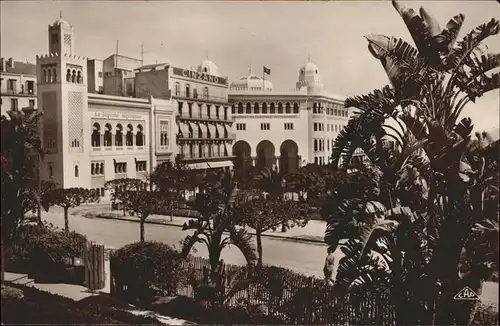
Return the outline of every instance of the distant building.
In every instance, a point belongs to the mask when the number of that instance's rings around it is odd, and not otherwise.
[[[88,92],[93,93],[104,94],[104,88],[103,67],[104,69],[103,61],[98,59],[87,59],[87,76]]]
[[[319,67],[310,61],[300,68],[296,88],[286,91],[275,91],[271,81],[253,74],[251,68],[248,76],[244,76],[230,84],[229,97],[235,122],[236,142],[231,150],[236,157],[235,168],[247,165],[271,168],[290,173],[306,163],[327,164],[330,157],[335,139],[340,131],[347,124],[349,112],[343,105],[343,97],[325,92],[321,81]]]
[[[25,107],[37,108],[37,98],[36,93],[37,89],[36,80],[36,65],[30,63],[15,61],[11,58],[7,59],[1,57],[0,66],[0,81],[1,103],[1,114],[3,115],[9,110],[20,110]]]

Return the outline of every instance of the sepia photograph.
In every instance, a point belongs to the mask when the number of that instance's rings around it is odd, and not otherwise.
[[[0,2],[1,178],[1,325],[51,324],[206,325],[454,325],[497,326],[499,321],[500,3],[494,0],[334,0],[330,1],[162,0],[66,0],[5,0]]]

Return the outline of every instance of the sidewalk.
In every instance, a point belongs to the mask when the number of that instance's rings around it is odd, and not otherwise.
[[[305,227],[295,227],[290,229],[286,232],[281,232],[281,226],[275,231],[268,231],[263,233],[263,236],[273,238],[284,240],[322,244],[326,245],[323,240],[326,225],[326,221],[310,220]],[[74,210],[72,214],[85,216],[85,214],[92,214],[94,217],[98,214],[112,214],[114,217],[98,217],[105,219],[112,219],[139,223],[139,219],[137,217],[129,216],[123,216],[122,211],[112,211],[109,204],[108,206],[93,204],[95,205],[90,205],[80,206],[78,210]],[[148,224],[167,225],[169,226],[180,227],[191,218],[173,216],[171,221],[169,216],[159,215],[150,215],[145,222]],[[250,235],[255,235],[255,230],[249,227],[245,227]]]

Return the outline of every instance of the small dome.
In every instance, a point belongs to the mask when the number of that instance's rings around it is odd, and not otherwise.
[[[251,75],[241,77],[235,81],[230,84],[230,89],[234,89],[257,90],[269,90],[273,90],[273,85],[271,81],[267,80],[263,80],[263,78],[253,74],[249,74]]]
[[[201,65],[198,66],[197,71],[200,72],[220,77],[220,75],[218,71],[219,68],[218,67],[215,63],[207,59],[202,62]]]
[[[71,28],[71,26],[68,22],[61,18],[57,20],[51,25],[54,26],[62,26],[66,28]]]
[[[319,69],[317,65],[311,62],[308,62],[306,65],[300,68],[300,75],[312,75],[319,74]]]

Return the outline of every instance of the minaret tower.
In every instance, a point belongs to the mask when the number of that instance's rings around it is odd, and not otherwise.
[[[89,127],[87,88],[87,62],[85,57],[75,56],[75,41],[73,27],[63,19],[61,13],[60,18],[48,27],[48,54],[37,56],[37,76],[38,90],[37,94],[39,107],[43,112],[42,142],[47,152],[40,170],[42,179],[56,181],[59,187],[67,188],[74,187],[81,187],[90,188],[89,152],[90,138],[84,136],[89,133]]]

